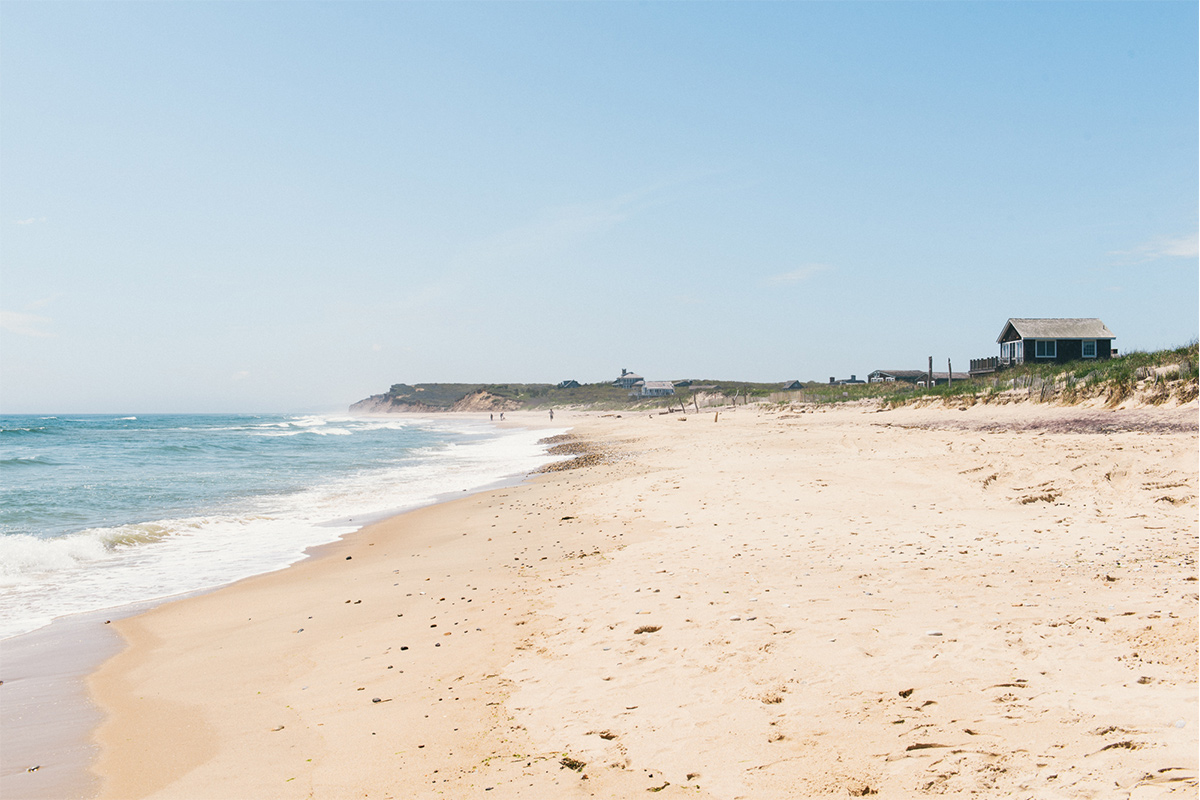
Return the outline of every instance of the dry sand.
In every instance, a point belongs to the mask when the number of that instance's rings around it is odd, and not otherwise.
[[[1113,412],[1019,406],[877,412],[861,408],[800,414],[745,407],[719,415],[556,415],[615,458],[406,514],[347,537],[315,559],[115,623],[130,646],[91,678],[91,692],[110,716],[98,732],[103,798],[214,798],[632,797],[799,798],[818,796],[1147,797],[1197,794],[1197,412],[1188,408]]]

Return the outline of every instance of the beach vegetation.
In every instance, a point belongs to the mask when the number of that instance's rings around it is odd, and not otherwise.
[[[1130,400],[1153,405],[1174,401],[1182,404],[1197,397],[1199,357],[1197,340],[1185,345],[1157,351],[1133,351],[1122,356],[1101,361],[1087,360],[1057,364],[1028,363],[994,373],[929,388],[883,384],[893,388],[892,392],[876,396],[888,407],[939,400],[948,404],[967,406],[977,403],[1011,402],[1020,400],[1074,404],[1091,401],[1102,401],[1111,408]]]
[[[694,379],[676,382],[675,395],[643,398],[608,382],[561,388],[553,384],[493,383],[461,383],[393,384],[386,394],[370,399],[389,410],[438,411],[540,410],[569,407],[608,410],[678,411],[683,413],[753,403],[768,403],[779,408],[869,401],[892,407],[916,403],[939,402],[962,406],[1023,400],[1071,404],[1100,400],[1113,407],[1132,398],[1144,403],[1188,402],[1197,397],[1200,365],[1196,339],[1179,347],[1151,352],[1133,351],[1116,358],[1059,363],[1028,363],[986,375],[925,388],[902,382],[839,384],[808,382],[798,389],[782,390],[782,383]]]

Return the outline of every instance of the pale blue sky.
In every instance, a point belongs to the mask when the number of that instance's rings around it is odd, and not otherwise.
[[[1120,350],[1174,347],[1198,335],[1197,3],[22,3],[0,3],[0,412],[282,411],[341,407],[396,382],[608,380],[626,366],[650,378],[813,379],[953,362],[996,353],[995,339],[1007,317],[1100,316],[1116,333]]]

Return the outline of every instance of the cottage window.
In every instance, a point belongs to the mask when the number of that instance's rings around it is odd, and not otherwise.
[[[1097,344],[1095,340],[1082,340],[1082,358],[1095,358],[1097,355]]]
[[[1035,340],[1035,358],[1056,358],[1056,340]]]

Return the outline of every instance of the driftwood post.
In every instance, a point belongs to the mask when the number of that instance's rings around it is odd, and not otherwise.
[[[927,388],[932,388],[934,385],[932,363],[932,356],[928,356],[928,363]]]
[[[952,384],[952,367],[950,358],[947,359],[948,371],[948,386]]]
[[[698,412],[698,402],[696,398],[696,393],[694,392],[692,396],[694,407],[697,414]]]

